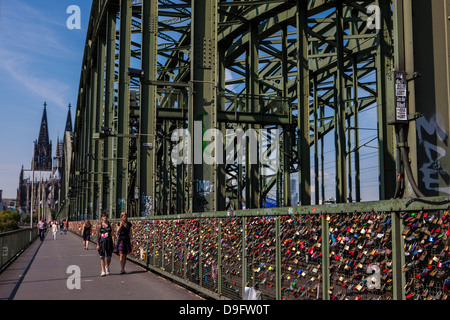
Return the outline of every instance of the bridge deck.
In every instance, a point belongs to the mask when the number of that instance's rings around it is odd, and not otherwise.
[[[100,278],[100,260],[94,244],[90,244],[89,251],[83,248],[81,238],[71,233],[63,234],[57,234],[57,239],[53,240],[49,231],[43,243],[38,239],[0,275],[0,300],[141,300],[202,300],[199,296],[128,261],[125,268],[128,273],[120,275],[120,263],[117,255],[113,255],[111,265],[111,274]],[[68,267],[73,265],[79,267],[81,279],[80,284],[80,289],[69,289],[67,285],[77,283],[68,278],[74,275],[73,271],[68,271]]]

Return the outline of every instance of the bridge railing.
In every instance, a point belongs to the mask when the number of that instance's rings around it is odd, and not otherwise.
[[[306,299],[357,300],[378,299],[382,300],[399,299],[448,299],[445,282],[450,277],[449,266],[450,216],[445,203],[433,199],[442,205],[417,203],[406,205],[406,201],[397,200],[367,203],[248,210],[202,214],[153,217],[133,220],[133,253],[130,258],[145,267],[165,275],[213,297],[224,299],[244,299],[249,289],[264,299]],[[81,229],[81,222],[72,223],[72,230],[79,233]]]
[[[6,266],[21,252],[33,242],[37,238],[38,234],[38,229],[34,228],[32,229],[23,229],[2,233],[0,233],[0,271],[3,271]]]

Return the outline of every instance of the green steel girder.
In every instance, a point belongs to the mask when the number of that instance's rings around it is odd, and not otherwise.
[[[212,212],[202,212],[183,214],[176,214],[161,216],[155,216],[150,219],[155,220],[165,220],[191,218],[218,218],[267,216],[289,216],[312,215],[316,214],[321,215],[326,215],[341,214],[353,212],[397,212],[403,214],[409,212],[416,212],[424,210],[448,210],[448,205],[450,198],[440,196],[434,197],[419,198],[426,202],[417,201],[418,198],[400,199],[361,202],[357,203],[339,203],[320,205],[314,205],[274,208],[265,208],[238,210],[231,210]],[[146,217],[141,217],[141,219],[146,219]]]
[[[351,129],[367,119],[364,112],[378,105],[378,137],[381,184],[390,184],[395,178],[393,139],[393,129],[384,119],[390,83],[383,80],[389,72],[393,55],[391,44],[396,36],[388,31],[395,21],[390,5],[397,2],[320,0],[308,1],[230,1],[208,0],[202,7],[193,1],[172,0],[103,0],[93,2],[81,74],[75,126],[73,171],[80,171],[89,163],[89,171],[109,173],[108,179],[102,177],[99,196],[91,194],[89,200],[81,193],[77,198],[77,209],[72,214],[83,213],[93,202],[95,214],[106,208],[114,218],[124,209],[136,216],[223,210],[231,205],[235,211],[243,204],[248,208],[260,208],[270,195],[276,194],[280,205],[291,206],[291,178],[298,175],[297,186],[302,207],[325,200],[327,195],[334,195],[325,186],[335,188],[338,202],[347,202],[347,194],[352,197],[355,185],[357,202],[361,197],[359,148],[364,145],[358,133],[351,135]],[[194,122],[204,115],[205,129],[269,128],[280,131],[282,138],[279,150],[281,172],[261,177],[261,166],[235,163],[219,166],[193,165],[171,165],[170,154],[176,144],[169,141],[173,131],[182,128],[194,135]],[[324,181],[324,156],[330,147],[328,140],[334,136],[336,141],[335,157],[327,157],[334,162],[333,174],[339,181]],[[373,3],[382,7],[382,30],[367,29],[367,7]],[[143,79],[131,78],[125,73],[130,66],[144,70]],[[206,193],[201,187],[206,181],[215,186],[204,202],[198,200]],[[380,200],[392,197],[392,189],[380,187]],[[105,140],[92,142],[93,135],[101,132],[103,127],[107,132]],[[72,176],[66,183],[79,187],[87,187]],[[111,159],[100,161],[85,159],[85,153],[94,153],[97,159]],[[312,199],[312,166],[316,197]],[[90,187],[94,190],[96,178],[90,175]],[[175,83],[186,83],[188,87],[181,89]],[[94,74],[104,71],[105,78]],[[136,140],[126,136],[136,133]],[[156,79],[160,85],[148,84]],[[91,131],[85,126],[91,122]]]

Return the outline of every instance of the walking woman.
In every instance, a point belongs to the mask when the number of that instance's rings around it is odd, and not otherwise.
[[[132,224],[128,220],[127,213],[123,212],[121,214],[121,221],[118,225],[117,233],[118,239],[117,245],[119,252],[121,269],[120,274],[125,274],[125,266],[127,259],[127,255],[132,252],[131,239],[131,232]]]
[[[88,249],[91,233],[91,224],[89,220],[86,220],[84,224],[83,225],[81,233],[82,233],[83,242],[83,246],[85,250],[89,250]]]
[[[56,237],[58,226],[56,222],[52,222],[52,231],[53,239],[56,240]]]
[[[112,232],[113,232],[111,224],[108,220],[108,215],[105,211],[101,216],[101,221],[99,226],[97,229],[97,250],[99,254],[101,261],[101,276],[110,275],[110,265],[113,249],[113,243]]]
[[[66,219],[64,222],[64,229],[63,227],[64,231],[64,234],[67,234],[68,229],[69,225],[69,222],[67,218]]]

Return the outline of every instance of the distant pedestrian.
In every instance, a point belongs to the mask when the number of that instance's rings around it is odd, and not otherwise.
[[[127,255],[132,252],[131,239],[131,232],[132,224],[128,220],[127,213],[122,211],[121,216],[121,221],[118,225],[117,234],[117,247],[119,252],[121,269],[120,274],[125,274],[125,266],[127,259]]]
[[[52,225],[52,231],[53,239],[56,240],[56,238],[58,227],[57,223],[53,222]]]
[[[111,224],[108,220],[108,215],[105,211],[101,216],[101,221],[99,226],[97,229],[97,250],[99,254],[101,262],[101,276],[104,276],[110,274],[110,266],[113,249],[114,248],[112,234],[113,230]]]
[[[64,222],[64,234],[66,234],[68,229],[69,223],[67,217],[66,220]]]
[[[59,223],[60,235],[62,235],[64,227],[64,222],[62,219]]]
[[[88,249],[91,233],[91,224],[89,220],[88,221],[87,219],[83,225],[81,233],[82,233],[83,242],[83,246],[85,250],[89,250]]]
[[[41,241],[44,241],[45,237],[45,233],[47,228],[47,223],[46,225],[45,219],[41,219],[38,223],[39,235]]]
[[[48,229],[48,224],[46,220],[46,218],[43,219],[45,226],[45,232],[44,230],[46,236]]]

